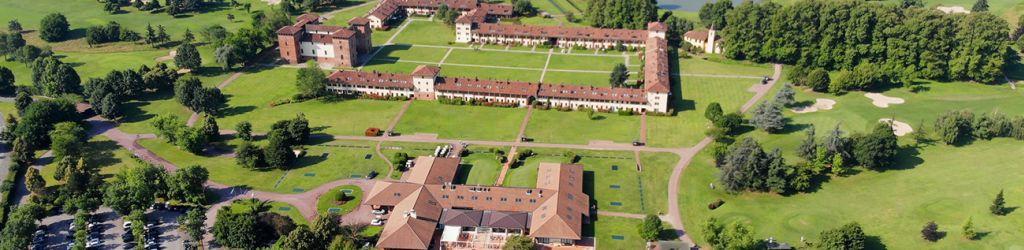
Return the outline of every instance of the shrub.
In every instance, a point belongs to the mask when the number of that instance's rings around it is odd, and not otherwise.
[[[721,199],[717,199],[716,201],[712,202],[708,205],[708,209],[710,210],[714,210],[723,205],[724,205],[725,202]]]

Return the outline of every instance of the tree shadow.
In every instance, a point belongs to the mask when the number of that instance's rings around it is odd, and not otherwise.
[[[453,179],[453,183],[456,184],[461,184],[465,185],[468,180],[469,174],[472,170],[474,166],[471,164],[459,164],[458,169],[454,178]]]
[[[85,28],[75,28],[68,31],[60,42],[75,40],[80,39],[86,37],[87,32]]]
[[[601,115],[594,115],[594,116],[589,118],[590,120],[595,121],[599,121],[607,119],[605,116]]]
[[[596,197],[598,196],[595,192],[595,174],[593,171],[585,170],[583,173],[583,189],[582,187],[584,193],[590,196],[590,201],[592,205],[596,209],[598,204]]]
[[[334,140],[332,135],[324,133],[315,133],[310,135],[310,137],[306,140],[306,144],[309,145],[319,145],[328,143]]]
[[[785,118],[786,122],[785,126],[780,130],[775,133],[776,134],[789,134],[803,131],[812,126],[811,124],[793,124],[791,118]]]
[[[375,58],[367,58],[363,66],[369,66],[391,64],[396,63],[394,62],[402,58],[395,56],[391,53],[410,50],[412,47],[412,45],[404,44],[394,44],[392,45],[386,45],[381,48],[381,52],[375,55]]]
[[[885,246],[880,237],[871,235],[867,235],[865,239],[865,249],[876,250],[882,250],[889,249]]]
[[[257,107],[253,106],[229,106],[231,107],[224,108],[219,111],[219,117],[228,117],[233,116],[240,115],[253,111],[257,109]]]
[[[289,170],[299,169],[307,167],[318,164],[327,160],[330,154],[326,152],[315,156],[307,155],[298,158],[292,161],[289,165]]]
[[[912,169],[924,163],[923,159],[919,157],[920,152],[918,147],[899,147],[895,162],[888,167],[879,169],[878,171],[881,172],[892,170],[907,170]]]

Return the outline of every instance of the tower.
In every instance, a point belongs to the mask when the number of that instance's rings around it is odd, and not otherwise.
[[[716,30],[715,30],[713,25],[712,25],[708,32],[708,36],[706,40],[706,43],[704,47],[706,53],[712,54],[713,53],[717,53],[716,42]]]

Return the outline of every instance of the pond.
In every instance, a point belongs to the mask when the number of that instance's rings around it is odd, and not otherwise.
[[[658,6],[664,9],[676,11],[688,11],[697,12],[703,5],[712,0],[658,0]],[[738,5],[744,0],[732,0],[734,6]],[[754,0],[754,2],[761,2],[761,0]]]

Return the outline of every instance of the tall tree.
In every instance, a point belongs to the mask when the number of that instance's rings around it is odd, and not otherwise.
[[[657,20],[657,6],[651,0],[595,0],[590,1],[585,16],[590,20],[590,25],[594,27],[609,28],[644,29],[646,28],[647,23]]]
[[[195,46],[190,43],[184,43],[176,49],[176,54],[174,58],[175,64],[180,68],[186,69],[195,70],[199,69],[202,63],[201,61],[201,57],[198,51]]]
[[[195,204],[205,204],[207,199],[205,184],[209,177],[209,173],[206,168],[196,165],[192,165],[178,170],[168,176],[167,187],[167,196],[174,199]]]
[[[1003,192],[1003,190],[1000,190],[1000,191],[997,195],[993,201],[992,205],[990,205],[990,212],[995,215],[1005,215],[1007,214],[1007,210],[1005,206],[1005,202]]]
[[[25,110],[33,101],[32,97],[31,96],[28,92],[29,91],[22,90],[18,91],[15,98],[15,106],[19,114],[23,114]]]
[[[299,92],[298,95],[301,98],[314,98],[323,96],[327,94],[327,78],[323,70],[319,68],[315,62],[310,61],[305,68],[300,69],[297,74],[296,83]]]
[[[785,119],[779,106],[779,105],[772,102],[762,102],[755,110],[751,122],[754,126],[769,133],[774,133],[783,129],[786,124]]]
[[[40,38],[48,42],[58,42],[64,39],[69,31],[69,24],[65,16],[60,13],[50,13],[41,20],[39,32]]]
[[[628,79],[628,70],[624,64],[619,63],[614,66],[610,75],[609,81],[611,87],[615,88],[620,87],[624,87],[625,83]]]
[[[638,233],[641,238],[649,242],[657,240],[659,235],[663,229],[662,221],[657,215],[649,214],[644,219],[637,227]]]
[[[699,10],[698,15],[705,27],[712,27],[716,29],[723,29],[727,27],[727,23],[726,14],[734,8],[731,0],[716,0],[718,1],[705,3]]]
[[[273,130],[268,137],[268,143],[265,147],[264,152],[264,158],[269,167],[282,169],[286,168],[288,163],[294,157],[285,131],[279,130]]]
[[[252,126],[250,122],[246,121],[242,121],[242,122],[237,123],[235,128],[237,133],[237,136],[244,141],[252,141],[253,139],[252,130]]]
[[[124,169],[115,175],[112,181],[109,182],[104,193],[104,203],[119,214],[126,215],[135,210],[144,210],[154,203],[156,196],[165,192],[166,188],[166,172],[159,168],[152,166],[146,165],[144,166],[134,166]]]
[[[15,77],[13,73],[10,69],[6,67],[0,66],[0,95],[5,96],[10,96],[15,94],[16,89],[14,84],[15,82]]]
[[[13,19],[8,22],[8,30],[9,32],[20,33],[23,31],[23,28],[20,22],[17,19]]]
[[[30,167],[26,173],[26,177],[25,183],[28,190],[33,194],[37,196],[40,196],[44,194],[46,186],[46,182],[44,178],[40,174],[38,169]]]
[[[836,228],[823,231],[819,234],[819,241],[818,246],[822,249],[833,249],[837,250],[842,249],[848,249],[853,250],[866,248],[866,236],[859,224],[855,222],[852,222]]]
[[[201,208],[189,209],[181,218],[181,222],[179,224],[179,228],[184,231],[192,240],[196,241],[200,241],[203,237],[205,225],[206,217],[206,210]]]
[[[989,7],[987,0],[977,0],[973,5],[971,9],[972,12],[983,12],[988,11]]]
[[[20,205],[11,212],[2,230],[3,237],[0,237],[0,249],[27,249],[33,237],[33,233],[37,228],[36,221],[42,217],[43,208],[33,202]]]
[[[877,169],[891,165],[895,161],[899,147],[897,143],[897,138],[894,133],[891,125],[886,123],[878,123],[871,133],[854,139],[854,156],[860,164],[868,168]]]
[[[211,115],[206,115],[205,120],[202,127],[200,128],[205,136],[206,136],[207,140],[211,142],[215,142],[220,140],[220,134],[219,127],[217,123],[215,118]]]

